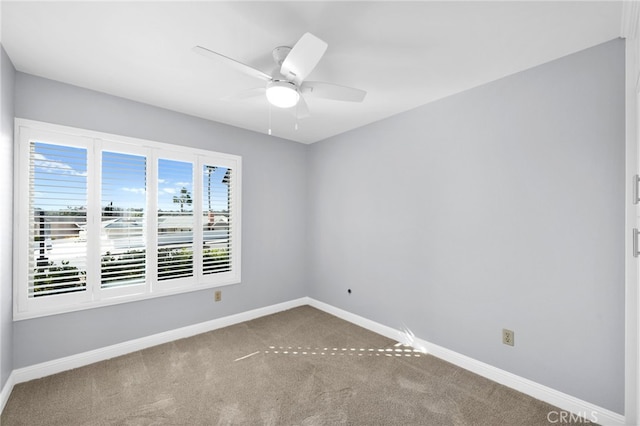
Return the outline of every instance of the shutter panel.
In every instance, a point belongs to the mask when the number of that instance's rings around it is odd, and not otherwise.
[[[157,268],[159,281],[190,277],[194,277],[193,254],[193,232],[194,226],[193,195],[193,163],[172,160],[158,159],[158,214],[157,219],[158,249]]]
[[[146,181],[147,169],[145,156],[103,151],[102,156],[100,244],[101,250],[101,289],[145,284],[146,253],[145,234],[144,230],[146,214]]]
[[[34,141],[30,143],[29,164],[29,217],[30,221],[29,244],[29,258],[28,297],[42,297],[68,293],[86,291],[86,276],[87,254],[86,246],[87,204],[87,149]]]
[[[220,166],[204,165],[203,170],[203,238],[202,271],[204,275],[231,271],[231,259],[233,243],[233,235],[231,235],[233,211],[232,198],[232,185],[233,173],[230,168]]]

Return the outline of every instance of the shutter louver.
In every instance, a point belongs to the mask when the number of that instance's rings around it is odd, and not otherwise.
[[[28,297],[41,297],[81,291],[86,291],[86,272],[87,254],[86,250],[87,198],[87,149],[38,142],[30,142],[29,207],[30,217],[29,248],[29,278]]]

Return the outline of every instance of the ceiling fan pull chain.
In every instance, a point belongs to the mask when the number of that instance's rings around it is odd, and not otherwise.
[[[296,103],[296,108],[295,121],[294,130],[297,131],[298,129],[298,118],[299,116],[298,111],[298,107],[299,103],[300,102]]]
[[[271,103],[269,103],[268,108],[268,135],[272,135],[272,131],[271,127],[272,121],[272,116],[271,111],[272,113],[272,108]]]

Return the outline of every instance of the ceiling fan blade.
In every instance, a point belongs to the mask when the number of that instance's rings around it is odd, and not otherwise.
[[[341,101],[356,102],[363,102],[367,92],[362,90],[323,82],[307,81],[302,84],[300,90],[305,96],[310,97],[321,98]]]
[[[305,33],[293,47],[283,62],[281,68],[280,73],[290,81],[300,84],[311,72],[316,66],[324,54],[328,46],[326,42],[309,33]]]
[[[303,96],[300,96],[299,100],[294,109],[295,115],[297,119],[301,119],[306,118],[310,116],[310,112],[309,111],[308,106]]]
[[[250,66],[230,58],[221,54],[200,46],[195,46],[192,50],[197,53],[231,67],[247,75],[267,81],[272,80],[271,76],[261,71]]]
[[[257,97],[261,96],[265,96],[266,91],[265,87],[257,87],[259,88],[254,88],[242,91],[238,93],[227,96],[222,98],[222,100],[227,101],[237,101]]]

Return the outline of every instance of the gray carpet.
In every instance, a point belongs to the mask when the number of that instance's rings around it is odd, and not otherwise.
[[[558,409],[428,355],[418,353],[393,341],[313,308],[305,306],[173,342],[15,386],[1,417],[2,426],[23,425],[335,425],[545,425],[549,411]]]

